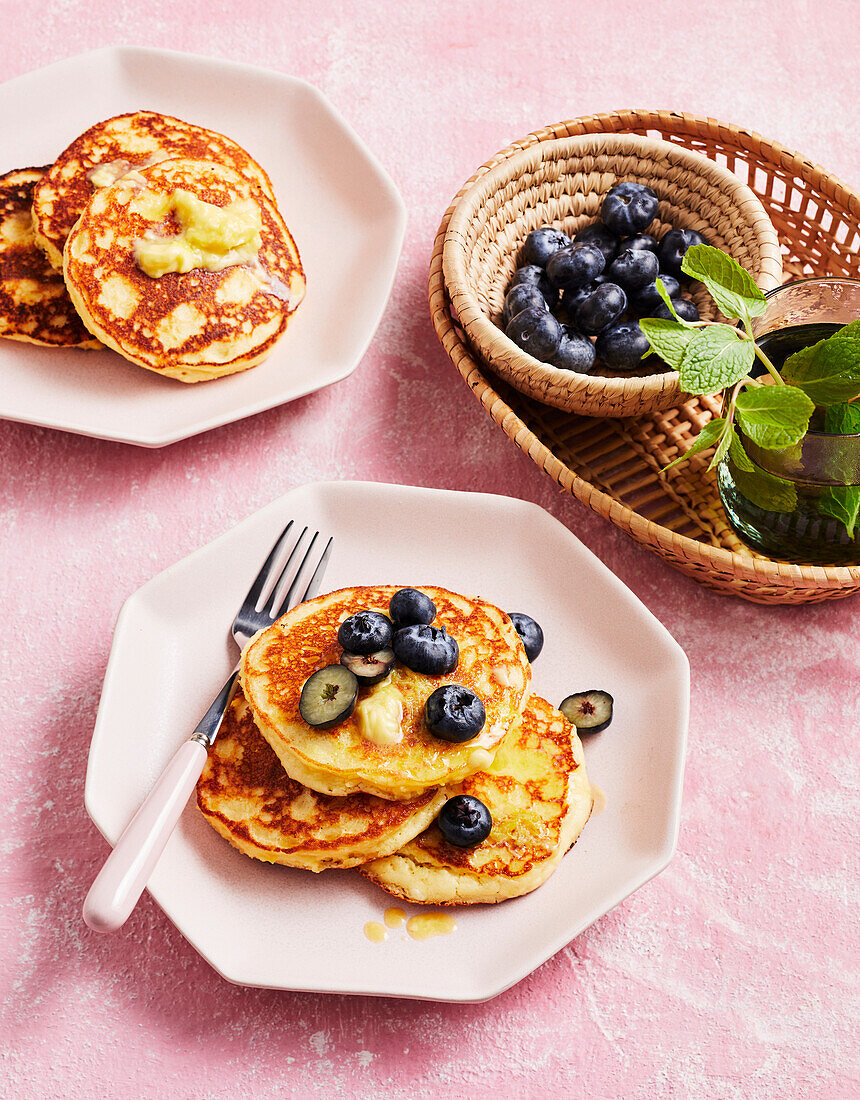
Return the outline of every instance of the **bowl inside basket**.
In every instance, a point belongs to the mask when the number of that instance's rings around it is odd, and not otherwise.
[[[470,343],[484,363],[520,391],[557,408],[586,415],[627,417],[672,408],[684,399],[675,371],[648,368],[633,375],[610,372],[600,364],[587,376],[539,362],[506,337],[500,326],[504,294],[519,263],[527,233],[548,224],[570,235],[598,220],[604,196],[617,183],[628,179],[651,187],[659,197],[658,215],[646,231],[659,238],[671,227],[695,229],[710,243],[731,253],[753,276],[764,291],[781,284],[781,257],[776,233],[757,196],[733,174],[702,156],[675,144],[637,135],[595,134],[539,142],[485,171],[462,195],[452,211],[443,249],[443,271],[452,307]],[[717,317],[712,300],[700,283],[685,288],[705,320]]]

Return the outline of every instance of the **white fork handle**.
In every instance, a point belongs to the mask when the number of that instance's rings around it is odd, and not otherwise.
[[[125,829],[90,889],[83,906],[83,919],[91,929],[103,933],[114,931],[123,925],[134,908],[202,772],[207,756],[207,749],[193,738],[183,744],[170,761],[153,788]]]

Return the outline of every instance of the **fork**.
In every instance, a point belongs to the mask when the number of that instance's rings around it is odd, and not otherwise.
[[[209,750],[217,736],[236,687],[241,658],[191,735],[173,756],[151,791],[126,827],[89,890],[83,906],[83,920],[94,931],[111,932],[122,926],[134,908],[203,770]],[[306,587],[300,596],[300,580],[312,556],[320,532],[316,531],[294,573],[292,567],[308,528],[303,529],[273,584],[269,586],[294,525],[292,519],[281,533],[247,593],[232,624],[231,633],[240,651],[258,631],[269,626],[289,609],[317,594],[330,556],[333,539],[329,538]],[[290,576],[289,588],[280,600],[275,599]],[[267,595],[261,605],[261,599],[268,588]]]

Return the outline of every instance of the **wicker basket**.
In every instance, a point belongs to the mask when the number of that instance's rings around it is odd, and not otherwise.
[[[443,271],[452,308],[478,358],[520,392],[565,411],[595,416],[629,417],[670,408],[689,397],[680,390],[677,372],[667,369],[654,375],[650,364],[637,375],[614,376],[605,369],[594,375],[579,374],[537,361],[506,337],[500,326],[504,295],[528,232],[548,223],[570,234],[598,219],[604,195],[618,182],[629,179],[652,187],[661,198],[653,232],[659,237],[672,226],[699,230],[709,242],[730,252],[756,279],[763,291],[782,283],[781,256],[776,232],[754,192],[728,170],[676,144],[631,134],[586,135],[538,142],[502,160],[464,189],[453,206],[443,246]],[[714,303],[699,283],[692,296],[704,319],[716,317]]]
[[[664,413],[635,420],[601,419],[566,414],[527,397],[494,378],[491,384],[481,363],[475,358],[453,316],[442,270],[442,250],[453,208],[466,189],[495,164],[536,143],[581,133],[632,132],[661,138],[697,150],[737,174],[756,192],[780,237],[785,275],[840,275],[860,278],[860,195],[810,161],[754,133],[708,119],[670,112],[627,111],[572,120],[532,134],[499,154],[469,180],[444,217],[436,237],[430,271],[430,306],[433,323],[448,356],[489,415],[532,460],[562,487],[674,567],[712,589],[759,603],[798,604],[848,596],[860,589],[860,567],[823,567],[776,562],[747,550],[729,528],[718,499],[713,475],[705,473],[706,462],[697,457],[665,474],[661,466],[688,448],[703,424],[717,411],[719,398],[699,398]]]

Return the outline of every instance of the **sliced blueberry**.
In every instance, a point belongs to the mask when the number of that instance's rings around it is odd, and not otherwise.
[[[618,236],[599,221],[583,228],[574,235],[574,244],[589,244],[598,247],[604,255],[606,266],[609,266],[617,253],[619,246]]]
[[[526,284],[519,284],[508,291],[505,297],[502,317],[505,325],[509,322],[511,318],[524,309],[531,307],[547,310],[548,306],[545,298],[537,286]]]
[[[623,290],[614,283],[607,282],[600,285],[587,297],[580,304],[576,312],[576,324],[581,331],[590,335],[595,335],[614,322],[623,314],[627,306],[627,299]]]
[[[549,260],[554,253],[570,245],[570,239],[561,231],[547,226],[535,230],[528,234],[522,250],[522,258],[525,264],[546,267]]]
[[[602,220],[607,227],[621,237],[643,233],[656,216],[658,205],[658,197],[651,188],[631,181],[625,181],[613,187],[604,198],[601,209]]]
[[[544,637],[541,627],[533,618],[523,613],[508,613],[509,618],[523,642],[528,660],[532,663],[539,655],[544,645]]]
[[[560,712],[581,732],[595,733],[604,730],[612,722],[613,710],[613,698],[607,691],[591,690],[573,694],[564,699],[559,708]]]
[[[685,253],[691,246],[706,243],[705,239],[696,231],[683,229],[670,229],[664,236],[660,243],[659,259],[661,270],[678,278],[682,278],[681,265]]]
[[[447,801],[440,811],[436,821],[444,839],[454,846],[461,847],[473,847],[483,842],[489,835],[492,828],[492,817],[488,808],[481,800],[469,795],[457,795]]]
[[[467,741],[478,735],[486,722],[486,714],[484,704],[474,692],[460,685],[454,684],[446,684],[433,691],[425,705],[425,721],[428,728],[433,735],[446,741],[458,743]]]
[[[415,672],[427,675],[443,675],[451,672],[456,668],[459,658],[459,647],[457,641],[443,629],[423,624],[415,624],[400,629],[394,634],[393,647],[396,658],[405,666]]]
[[[538,308],[530,307],[523,310],[511,319],[505,329],[505,335],[522,349],[540,361],[549,361],[557,350],[561,339],[561,329],[559,323],[552,314]]]
[[[562,250],[553,255],[547,267],[547,274],[552,286],[565,290],[582,286],[592,282],[603,272],[606,262],[602,251],[593,244],[578,244]]]
[[[380,613],[364,610],[349,617],[340,625],[337,636],[338,642],[344,650],[360,655],[372,653],[391,645],[393,634],[393,626],[388,617]]]
[[[657,257],[653,252],[644,249],[636,250],[630,248],[621,250],[607,272],[609,280],[619,285],[629,294],[634,293],[650,284],[655,282],[659,272],[659,265]]]
[[[389,607],[389,612],[396,629],[415,624],[429,625],[436,616],[437,610],[435,605],[428,595],[413,588],[405,588],[399,590],[392,596]]]
[[[549,307],[554,308],[558,300],[558,293],[551,285],[544,268],[533,264],[520,266],[515,272],[508,285],[508,292],[518,285],[531,285],[536,287],[543,295]]]
[[[698,321],[700,318],[698,308],[690,301],[681,297],[672,299],[672,303],[678,316],[682,319],[688,321]],[[655,308],[653,312],[654,318],[670,319],[675,320],[667,305],[661,301],[660,305]]]
[[[621,371],[632,371],[640,368],[650,347],[649,341],[642,331],[638,321],[630,320],[618,322],[604,329],[596,339],[596,354],[605,365],[611,369]]]
[[[344,651],[339,662],[354,674],[361,686],[371,686],[383,680],[391,671],[395,662],[394,650],[390,648],[385,648],[371,654],[361,655]]]
[[[653,316],[649,311],[655,309],[664,303],[657,289],[656,280],[638,291],[630,300],[631,305],[641,316]],[[666,291],[670,298],[680,297],[681,292],[680,282],[671,275],[661,274],[660,279]]]
[[[627,249],[638,250],[646,250],[656,254],[659,250],[659,243],[655,237],[645,234],[640,234],[622,239],[619,246],[619,251]]]
[[[562,337],[557,352],[550,361],[552,365],[562,369],[582,374],[588,373],[594,365],[596,358],[595,346],[588,337],[577,332],[569,326],[563,326]]]
[[[354,710],[358,693],[359,681],[352,671],[340,664],[336,664],[321,668],[309,677],[302,688],[299,705],[300,715],[307,724],[318,729],[330,729],[346,720]]]

